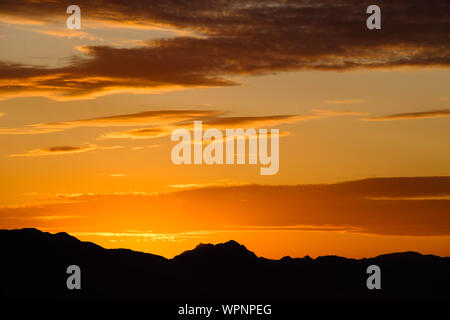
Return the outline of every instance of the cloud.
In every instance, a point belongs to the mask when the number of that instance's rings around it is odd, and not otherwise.
[[[44,123],[32,124],[22,128],[8,128],[0,129],[0,134],[40,134],[58,132],[74,128],[83,127],[103,127],[126,126],[164,125],[184,121],[192,121],[195,119],[201,119],[205,117],[211,117],[220,113],[216,111],[198,110],[153,110],[129,114],[114,115],[110,116],[83,119],[79,120],[57,122],[51,123]]]
[[[150,231],[146,232],[141,232],[132,230],[128,232],[75,232],[71,235],[78,236],[89,236],[112,237],[116,239],[108,240],[112,242],[121,241],[125,238],[134,238],[138,241],[184,241],[188,239],[194,238],[198,238],[202,235],[213,233],[212,231],[199,231],[193,232],[171,233],[154,233]]]
[[[78,30],[60,29],[52,30],[54,29],[47,29],[29,28],[25,28],[26,30],[43,34],[56,37],[59,38],[66,38],[70,39],[72,38],[85,39],[93,41],[97,40],[98,41],[102,41],[102,39],[94,37],[90,35],[86,32]]]
[[[317,109],[313,109],[312,112],[321,117],[328,117],[347,116],[361,116],[370,114],[371,113],[365,112],[354,111],[336,110]]]
[[[81,127],[124,127],[150,125],[155,126],[150,128],[139,128],[130,130],[109,132],[102,135],[98,140],[111,139],[121,139],[125,138],[136,139],[143,139],[161,137],[171,134],[173,128],[177,127],[186,127],[189,123],[191,126],[195,119],[213,119],[218,116],[222,112],[203,110],[153,110],[135,113],[83,119],[79,120],[48,123],[41,123],[29,125],[23,128],[10,128],[0,129],[0,135],[4,134],[8,135],[35,134],[53,133]],[[84,146],[59,146],[40,149],[34,149],[25,153],[15,154],[11,154],[10,157],[27,157],[81,153],[96,150],[112,150],[123,148],[123,146],[116,146],[104,147],[89,144]],[[157,147],[159,145],[153,145],[149,146],[131,148],[134,150]]]
[[[132,150],[139,150],[150,149],[159,147],[159,145],[157,144],[151,144],[153,145],[141,146],[132,147]]]
[[[237,183],[227,179],[221,179],[223,180],[218,180],[214,182],[208,183],[196,183],[176,184],[168,185],[169,188],[180,189],[186,189],[205,188],[212,187],[229,186],[233,186],[242,185],[242,183]]]
[[[31,226],[40,228],[59,227],[53,222],[42,220],[33,224],[27,221],[27,217],[53,216],[58,215],[67,216],[80,215],[86,218],[70,222],[70,229],[98,231],[99,225],[104,230],[113,231],[131,229],[152,230],[157,233],[172,233],[205,230],[227,230],[231,228],[254,230],[305,230],[354,232],[372,234],[420,236],[450,236],[450,199],[450,177],[415,177],[399,178],[375,178],[332,184],[287,186],[235,185],[185,183],[171,186],[178,191],[166,193],[130,193],[102,195],[88,194],[69,195],[58,197],[59,202],[27,207],[0,207],[0,224],[5,228],[13,228]],[[66,225],[61,221],[61,230]],[[16,217],[16,219],[8,219],[4,217]]]
[[[368,1],[300,0],[277,1],[269,0],[241,0],[219,1],[192,0],[187,3],[173,0],[161,1],[147,1],[145,6],[125,0],[97,1],[80,0],[78,4],[90,19],[112,23],[135,26],[160,25],[193,32],[196,36],[180,36],[149,41],[136,48],[117,48],[109,46],[85,46],[86,58],[77,58],[65,67],[49,68],[2,62],[0,66],[0,91],[3,96],[11,96],[36,94],[58,99],[83,98],[124,91],[150,92],[183,88],[229,86],[238,85],[234,76],[271,74],[280,72],[310,70],[325,71],[345,71],[361,69],[386,69],[406,67],[446,67],[450,65],[448,34],[450,4],[445,0],[434,0],[432,6],[425,0],[412,0],[407,2],[396,0],[381,0],[377,3],[382,9],[382,30],[369,31],[365,25],[367,6],[372,3]],[[64,8],[53,1],[21,1],[5,0],[0,3],[0,11],[12,20],[20,21],[35,18],[37,14],[44,19],[59,19],[66,16]]]
[[[152,110],[150,111],[146,111],[129,114],[124,114],[102,117],[93,118],[71,121],[41,124],[34,125],[35,127],[46,128],[64,128],[87,127],[100,127],[121,126],[152,125],[157,125],[173,123],[183,121],[188,121],[204,117],[209,117],[217,115],[219,111],[197,110]]]
[[[75,215],[68,216],[58,215],[53,215],[49,216],[43,216],[27,217],[28,219],[33,220],[49,220],[49,221],[53,220],[57,220],[76,219],[80,219],[85,218],[85,216]]]
[[[88,146],[77,147],[79,146],[58,146],[41,149],[34,149],[22,154],[12,154],[9,156],[14,157],[32,157],[37,156],[54,155],[69,154],[86,152],[91,151],[96,149],[96,146],[90,145],[86,145]]]
[[[22,154],[12,154],[8,156],[13,157],[34,157],[38,156],[59,155],[64,155],[69,154],[82,153],[97,150],[112,150],[122,148],[122,146],[101,147],[94,145],[86,145],[84,146],[58,146],[50,147],[42,149],[34,149]]]
[[[349,226],[334,226],[330,225],[330,226],[325,225],[321,226],[315,225],[294,225],[292,226],[226,226],[233,230],[237,230],[260,231],[327,231],[350,232],[362,232],[363,230],[355,227]]]
[[[81,127],[132,127],[153,126],[122,131],[114,131],[103,134],[99,139],[120,139],[124,138],[137,139],[155,138],[170,135],[173,129],[180,128],[184,128],[191,129],[195,120],[202,120],[204,127],[224,128],[251,127],[268,127],[318,118],[317,115],[281,115],[259,116],[235,117],[224,117],[222,111],[206,110],[154,110],[129,114],[125,114],[61,122],[32,124],[22,128],[6,128],[0,129],[0,135],[10,135],[41,134],[65,131],[66,130]]]
[[[402,120],[415,119],[432,118],[445,117],[450,116],[450,109],[441,109],[443,110],[438,110],[418,112],[401,113],[382,116],[372,117],[363,119],[363,120],[368,121],[383,121]]]
[[[251,128],[270,127],[312,119],[316,117],[315,115],[283,115],[261,116],[233,117],[224,117],[219,115],[195,119],[191,119],[172,123],[168,126],[135,129],[131,130],[110,132],[104,134],[98,139],[122,139],[126,138],[131,139],[142,139],[157,138],[169,135],[177,128],[184,128],[190,130],[194,130],[193,121],[196,120],[202,120],[202,129],[213,128],[223,129],[244,128]],[[289,135],[289,132],[282,132],[279,136],[285,136]]]
[[[7,23],[22,26],[34,25],[37,26],[42,26],[49,22],[45,19],[42,19],[42,14],[40,17],[41,19],[35,16],[29,15],[26,17],[24,17],[28,15],[15,14],[13,13],[7,13],[2,11],[0,14],[1,21],[4,23]],[[4,3],[0,3],[0,7],[4,7]],[[24,4],[23,3],[18,5],[20,6]],[[18,4],[17,2],[16,5]]]
[[[159,127],[155,127],[153,128],[149,128],[137,129],[125,131],[120,132],[120,131],[106,133],[102,135],[99,139],[122,139],[126,138],[133,139],[145,139],[161,137],[166,136],[171,134],[171,130],[167,128]]]
[[[360,103],[364,101],[363,99],[350,99],[346,100],[326,100],[326,103],[331,104],[356,104]]]
[[[137,128],[120,131],[113,131],[104,133],[98,139],[100,140],[113,139],[146,139],[163,137],[171,134],[172,131],[178,128],[193,129],[193,122],[201,119],[203,128],[233,129],[242,128],[267,128],[305,121],[316,120],[328,117],[347,116],[353,116],[368,115],[364,112],[337,110],[313,109],[310,114],[247,116],[225,116],[224,111],[210,110],[158,110],[146,111],[129,114],[125,114],[51,123],[43,123],[31,124],[21,128],[0,128],[0,135],[12,135],[41,134],[59,132],[75,128],[84,127],[137,127]],[[287,131],[280,133],[280,136],[286,136],[290,133]],[[152,126],[148,127],[141,128],[144,126]]]
[[[312,115],[272,115],[268,116],[258,116],[236,117],[216,117],[208,119],[203,124],[208,127],[221,128],[232,128],[239,127],[248,128],[269,127],[284,124],[313,119],[316,116]]]
[[[31,126],[22,128],[4,128],[0,129],[0,135],[20,135],[41,134],[58,132],[62,131],[62,129],[54,128],[40,128],[38,127],[34,128],[32,124]]]

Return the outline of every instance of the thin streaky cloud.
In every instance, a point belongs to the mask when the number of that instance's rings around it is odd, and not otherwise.
[[[352,111],[342,110],[337,110],[319,109],[314,109],[311,111],[318,115],[326,117],[348,116],[366,116],[370,114],[369,112]]]
[[[222,132],[222,137],[213,138],[209,140],[201,139],[192,139],[188,141],[181,141],[182,144],[187,146],[200,144],[204,145],[217,144],[221,144],[226,143],[230,141],[234,141],[237,139],[241,139],[233,135],[227,136],[226,132]],[[255,139],[253,140],[258,141],[260,135],[257,130],[256,134],[244,134],[244,138],[247,142],[249,139]],[[291,131],[282,131],[277,134],[273,135],[274,137],[283,138],[291,135]],[[271,134],[270,129],[265,136],[265,138],[270,139],[272,138],[272,132]],[[240,155],[237,153],[234,155],[235,159]],[[247,156],[246,157],[250,155],[247,151],[244,155]]]
[[[91,151],[96,149],[97,147],[93,145],[89,145],[85,146],[59,146],[51,147],[40,149],[34,149],[22,154],[14,154],[8,155],[11,157],[33,157],[37,156],[56,155],[68,154],[81,153]]]
[[[9,157],[31,157],[55,155],[60,155],[75,154],[87,152],[97,150],[114,150],[123,148],[123,146],[118,146],[102,147],[90,144],[83,146],[57,146],[40,149],[34,149],[29,151],[25,153],[17,154],[10,154]]]
[[[44,29],[32,28],[26,27],[25,30],[42,34],[59,38],[67,38],[69,39],[76,38],[84,40],[84,39],[94,41],[101,41],[103,42],[104,40],[90,35],[86,32],[78,30],[58,29]]]
[[[22,25],[27,26],[31,25],[42,26],[47,24],[50,22],[47,20],[43,19],[44,15],[39,15],[39,19],[35,16],[32,17],[31,15],[27,17],[24,15],[20,15],[14,16],[16,15],[7,14],[3,11],[0,15],[0,20],[4,23],[6,23],[16,25]]]
[[[84,119],[72,121],[58,122],[54,123],[38,124],[33,126],[44,128],[73,127],[81,127],[85,126],[98,127],[141,125],[156,124],[164,124],[190,120],[205,117],[209,117],[217,115],[219,111],[199,110],[152,110],[129,114],[124,114],[102,117]]]
[[[170,135],[172,131],[168,128],[162,127],[154,127],[152,128],[147,128],[137,129],[125,131],[121,131],[109,132],[102,135],[98,140],[113,139],[146,139],[162,137]]]
[[[150,149],[159,147],[159,145],[157,144],[151,144],[153,145],[141,146],[137,146],[132,148],[132,150],[139,150]]]
[[[216,139],[216,138],[209,140],[202,139],[201,143],[205,145],[211,144],[224,143],[228,142],[229,141],[233,141],[237,138],[234,136],[227,136],[225,132],[222,137]],[[259,131],[258,131],[254,134],[245,135],[244,139],[246,140],[253,139],[258,140],[260,135]],[[288,131],[282,131],[277,134],[272,135],[279,138],[290,136],[292,132]],[[265,136],[267,139],[271,139],[272,134],[269,130]],[[201,142],[193,139],[193,140],[189,143],[194,144],[200,143]],[[239,156],[235,153],[235,157]],[[249,153],[244,154],[247,156],[248,154]]]
[[[217,232],[212,230],[202,230],[198,231],[185,232],[171,233],[160,233],[136,231],[128,232],[75,232],[71,234],[81,236],[93,236],[104,237],[127,238],[132,238],[143,239],[143,241],[181,241],[192,238],[196,238],[202,235],[211,234]],[[121,240],[113,239],[113,241],[123,241]]]
[[[63,129],[51,128],[39,128],[37,127],[33,128],[33,125],[30,126],[22,128],[6,128],[0,129],[0,135],[24,135],[43,134],[50,133],[59,132],[63,131]]]
[[[270,126],[283,124],[290,123],[294,123],[299,121],[310,120],[316,117],[313,115],[272,115],[268,116],[258,116],[236,117],[216,117],[205,121],[204,124],[205,126],[222,128],[227,128],[239,126],[246,127],[253,127]]]
[[[170,135],[173,129],[178,128],[192,129],[192,123],[196,120],[202,120],[202,125],[206,128],[217,128],[221,129],[236,128],[254,128],[269,127],[306,121],[317,120],[328,117],[347,116],[359,116],[368,115],[368,113],[355,111],[317,109],[312,109],[310,114],[273,115],[259,116],[235,116],[231,117],[223,116],[224,111],[210,110],[153,110],[129,114],[125,114],[50,123],[43,123],[31,124],[21,128],[0,128],[0,135],[23,135],[42,134],[59,132],[80,127],[133,127],[151,126],[147,128],[139,128],[122,131],[113,131],[102,134],[97,140],[114,139],[143,139],[156,138]]]
[[[152,110],[129,114],[125,114],[68,121],[49,123],[43,123],[31,124],[21,128],[0,128],[0,135],[15,135],[38,134],[52,133],[80,127],[99,127],[130,126],[163,125],[185,121],[189,121],[216,116],[221,113],[219,111],[197,110]]]
[[[284,124],[317,119],[318,115],[313,114],[309,115],[282,115],[235,117],[222,117],[223,111],[205,110],[154,110],[130,114],[126,114],[84,119],[80,120],[46,123],[31,124],[22,128],[8,128],[0,129],[0,135],[12,135],[41,134],[59,132],[74,128],[83,127],[133,127],[152,126],[149,128],[139,128],[122,132],[118,131],[109,132],[102,135],[99,139],[115,139],[122,138],[139,139],[159,137],[170,134],[172,128],[191,128],[194,120],[202,120],[205,127],[224,128],[242,127],[246,128],[251,127],[267,127]]]
[[[350,99],[346,100],[326,100],[325,102],[329,104],[356,104],[361,103],[365,100],[361,99]]]
[[[231,230],[259,231],[289,231],[287,230],[294,231],[321,231],[352,232],[363,232],[363,229],[358,227],[348,226],[342,226],[328,225],[300,225],[278,226],[225,226]]]
[[[430,118],[434,118],[445,117],[450,116],[450,109],[443,109],[441,110],[437,110],[418,112],[399,113],[395,114],[381,116],[365,118],[362,120],[367,121],[383,121],[404,120],[417,119]]]
[[[218,180],[213,182],[207,183],[194,183],[176,184],[168,185],[169,188],[178,189],[196,189],[200,188],[217,187],[234,186],[245,185],[246,183],[239,182],[235,182],[227,179],[222,179],[224,180]]]

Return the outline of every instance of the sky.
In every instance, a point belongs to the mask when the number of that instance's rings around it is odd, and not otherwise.
[[[425,1],[377,1],[382,13],[381,31],[366,29],[366,9],[372,2],[343,0],[225,1],[76,1],[81,10],[81,30],[70,30],[66,26],[68,4],[59,1],[3,0],[0,7],[0,228],[34,227],[49,232],[65,232],[108,248],[124,247],[171,257],[202,242],[218,243],[234,239],[262,256],[271,257],[337,254],[348,257],[366,257],[389,252],[408,250],[450,256],[450,104],[450,54],[448,1],[434,1],[432,7]],[[192,128],[194,120],[202,120],[208,128],[278,128],[280,132],[280,166],[277,175],[263,176],[258,165],[175,165],[169,156],[175,144],[169,137],[176,128]]]

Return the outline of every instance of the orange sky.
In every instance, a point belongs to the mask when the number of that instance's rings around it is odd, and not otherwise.
[[[449,52],[445,1],[416,12],[414,3],[398,5],[396,1],[382,1],[383,29],[373,33],[365,28],[365,3],[354,5],[344,0],[339,8],[331,1],[321,0],[315,8],[288,2],[270,6],[270,2],[232,1],[228,3],[193,1],[186,7],[178,2],[147,2],[147,8],[131,1],[78,1],[82,14],[82,30],[67,30],[65,6],[51,1],[3,1],[0,5],[0,191],[0,228],[34,227],[52,232],[63,231],[107,247],[123,247],[170,256],[204,242],[240,241],[258,254],[271,257],[335,254],[354,257],[409,250],[450,256],[449,202],[450,150],[445,147],[450,138]],[[220,128],[280,128],[280,171],[274,176],[261,176],[258,165],[175,166],[170,159],[172,129],[202,119]],[[369,180],[370,189],[362,179],[378,177],[424,177],[428,179]],[[414,26],[422,32],[410,32]],[[334,183],[357,180],[349,184]]]

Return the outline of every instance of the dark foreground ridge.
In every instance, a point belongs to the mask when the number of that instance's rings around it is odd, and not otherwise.
[[[316,259],[286,257],[279,260],[271,260],[259,257],[235,241],[215,245],[202,244],[171,259],[125,249],[106,249],[89,242],[83,242],[65,233],[52,234],[33,229],[0,230],[0,271],[1,277],[0,298],[45,298],[168,299],[303,299],[373,299],[450,298],[450,258],[409,252],[388,254],[373,258],[357,260],[333,256],[320,257]],[[381,268],[381,290],[368,290],[366,286],[366,268],[374,263]],[[81,269],[81,290],[68,290],[66,286],[66,268],[70,265],[78,265]]]

